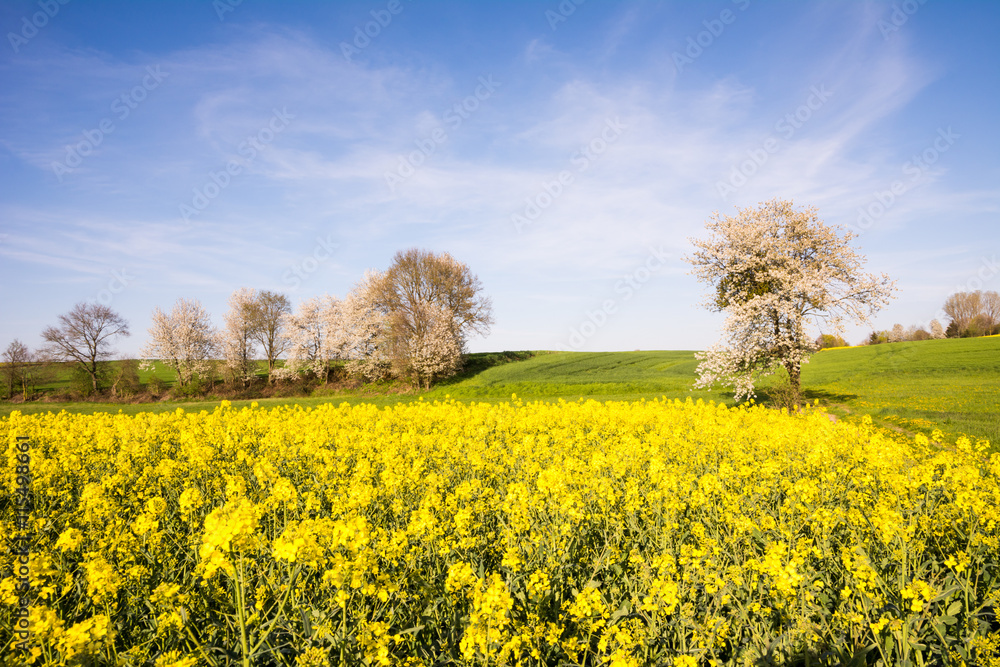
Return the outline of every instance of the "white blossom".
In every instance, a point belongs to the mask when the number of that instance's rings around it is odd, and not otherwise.
[[[300,303],[295,313],[282,315],[283,335],[287,341],[287,358],[284,368],[276,370],[276,378],[289,378],[308,372],[326,380],[330,362],[339,357],[339,338],[336,333],[336,329],[339,316],[339,300],[329,295],[314,297]]]
[[[942,339],[946,337],[945,331],[938,319],[933,319],[930,323],[930,333],[932,338],[937,339]]]
[[[210,317],[197,300],[178,299],[168,316],[157,307],[153,311],[148,343],[141,349],[141,355],[144,359],[143,368],[149,368],[153,359],[160,360],[175,370],[179,386],[186,386],[196,374],[204,374],[209,370],[212,357],[216,351],[217,334],[211,323]]]
[[[420,383],[429,388],[436,378],[451,376],[460,369],[462,352],[461,345],[454,329],[454,315],[449,309],[429,302],[420,302],[417,307],[421,312],[419,317],[428,324],[421,336],[409,339],[409,357],[413,372]]]
[[[369,381],[376,381],[386,376],[390,369],[390,362],[386,354],[384,337],[387,317],[375,304],[371,291],[372,284],[378,277],[377,273],[369,271],[341,303],[340,313],[341,317],[339,331],[342,354],[347,361],[346,370],[353,375],[360,376]]]
[[[815,349],[815,343],[806,331],[808,324],[821,325],[821,329],[842,333],[846,320],[864,322],[890,300],[895,285],[886,275],[876,276],[860,272],[865,258],[850,248],[851,232],[840,233],[819,220],[815,207],[795,211],[792,202],[774,199],[755,208],[739,209],[734,217],[715,213],[706,225],[711,238],[691,241],[699,249],[687,259],[693,266],[694,275],[714,288],[705,305],[713,311],[725,311],[728,315],[723,328],[723,341],[699,354],[697,388],[720,383],[734,386],[736,399],[753,397],[755,381],[783,366],[787,371],[797,398],[801,366]]]

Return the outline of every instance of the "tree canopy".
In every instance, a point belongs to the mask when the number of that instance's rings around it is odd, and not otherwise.
[[[698,387],[721,383],[734,386],[736,398],[753,397],[755,381],[781,367],[786,368],[796,404],[800,394],[800,367],[816,348],[814,337],[807,332],[810,325],[841,334],[847,321],[866,321],[892,298],[894,284],[887,275],[877,276],[861,272],[865,260],[849,244],[855,235],[824,224],[814,206],[796,210],[792,201],[775,199],[751,208],[738,209],[735,217],[715,213],[705,225],[710,237],[702,240],[691,239],[697,250],[685,260],[693,265],[693,275],[713,288],[705,304],[712,311],[727,312],[722,342],[700,354]]]

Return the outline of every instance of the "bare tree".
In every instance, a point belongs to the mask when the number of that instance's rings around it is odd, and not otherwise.
[[[963,336],[975,337],[989,335],[992,333],[993,327],[992,323],[986,314],[981,312],[973,317],[964,331]]]
[[[178,386],[185,387],[197,374],[202,375],[210,369],[210,361],[216,352],[216,333],[208,314],[197,300],[178,299],[169,315],[162,312],[158,307],[154,309],[152,317],[153,323],[149,330],[149,340],[140,353],[144,359],[159,359],[175,370],[177,376]]]
[[[990,324],[990,327],[995,329],[1000,323],[1000,293],[993,291],[984,291],[981,296],[981,312],[987,319]]]
[[[240,288],[233,292],[229,300],[230,308],[225,317],[225,326],[220,335],[219,344],[227,365],[234,379],[239,381],[247,387],[256,375],[256,362],[254,358],[256,351],[255,331],[257,318],[255,313],[257,297],[255,290],[248,288]]]
[[[288,348],[288,341],[283,335],[283,317],[291,312],[290,301],[286,295],[262,289],[257,295],[253,310],[254,324],[251,337],[259,344],[267,361],[268,375],[268,382],[272,382],[275,362]]]
[[[692,240],[698,251],[685,259],[694,266],[693,274],[713,288],[706,305],[710,310],[728,312],[724,327],[726,342],[700,354],[698,388],[721,382],[735,387],[736,398],[753,396],[756,378],[772,373],[777,367],[784,367],[789,376],[793,404],[799,402],[801,365],[814,350],[813,340],[805,333],[810,322],[842,334],[845,320],[865,321],[891,299],[895,284],[885,274],[878,276],[862,273],[864,258],[848,245],[854,234],[846,231],[843,236],[820,220],[816,208],[794,209],[792,202],[775,199],[753,208],[739,209],[734,217],[715,213],[705,226],[713,236],[706,240]]]
[[[388,350],[397,374],[410,376],[419,383],[426,384],[426,376],[413,364],[415,351],[421,349],[427,341],[441,332],[440,317],[445,313],[449,320],[447,328],[458,350],[464,352],[467,339],[474,334],[487,335],[493,322],[490,298],[483,296],[481,282],[467,266],[446,253],[438,255],[425,250],[412,249],[396,253],[392,264],[386,272],[372,275],[369,291],[373,306],[386,316],[385,336],[388,343],[383,347]]]
[[[35,360],[35,356],[27,346],[18,339],[14,339],[5,350],[2,356],[3,363],[2,370],[4,380],[7,386],[7,396],[13,396],[16,387],[22,394],[24,400],[28,400],[31,375],[31,367]]]
[[[946,300],[943,309],[955,325],[959,332],[965,331],[974,318],[981,313],[981,292],[958,292],[949,296]]]
[[[127,398],[140,392],[140,379],[139,374],[140,362],[135,359],[121,359],[116,366],[113,375],[113,380],[110,389],[112,396],[118,398]]]
[[[98,391],[98,378],[102,362],[112,357],[114,353],[111,341],[117,336],[130,336],[128,322],[106,305],[82,302],[75,305],[69,313],[59,316],[60,325],[47,327],[42,333],[42,338],[47,344],[46,353],[55,360],[74,363],[76,367],[83,369],[90,376],[93,391]]]

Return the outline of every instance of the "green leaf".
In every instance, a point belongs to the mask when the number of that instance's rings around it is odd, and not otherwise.
[[[955,601],[948,607],[946,612],[947,616],[955,616],[961,611],[963,607],[963,603],[960,601]]]
[[[399,635],[410,634],[416,634],[427,626],[423,624],[412,627],[408,628],[400,632],[395,633]]]
[[[630,601],[626,600],[619,608],[619,609],[612,614],[611,618],[611,622],[614,623],[619,619],[624,616],[631,612],[631,606]]]

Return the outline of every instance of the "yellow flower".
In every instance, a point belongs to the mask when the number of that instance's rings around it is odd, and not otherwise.
[[[199,664],[197,658],[193,656],[185,656],[179,651],[174,650],[163,654],[155,662],[155,667],[195,667]]]
[[[56,542],[55,547],[63,551],[75,551],[79,546],[83,538],[83,534],[77,528],[66,528],[60,535]]]
[[[159,516],[167,509],[167,503],[161,496],[155,496],[147,501],[146,506],[149,513],[154,516]]]
[[[186,514],[192,512],[200,507],[203,501],[201,491],[197,488],[186,488],[181,494],[178,501],[179,506],[182,512]]]
[[[206,517],[202,543],[199,553],[205,573],[205,578],[210,579],[220,567],[231,574],[232,566],[227,557],[233,551],[247,548],[251,545],[258,523],[255,506],[245,498],[238,498],[215,510]]]
[[[88,555],[89,560],[84,565],[87,575],[87,593],[97,605],[101,605],[106,601],[110,601],[117,595],[120,585],[120,581],[113,568],[102,556],[92,553]]]
[[[935,594],[935,590],[926,582],[915,580],[900,592],[904,600],[910,600],[910,609],[914,612],[920,612],[924,609],[925,603],[931,600]]]

